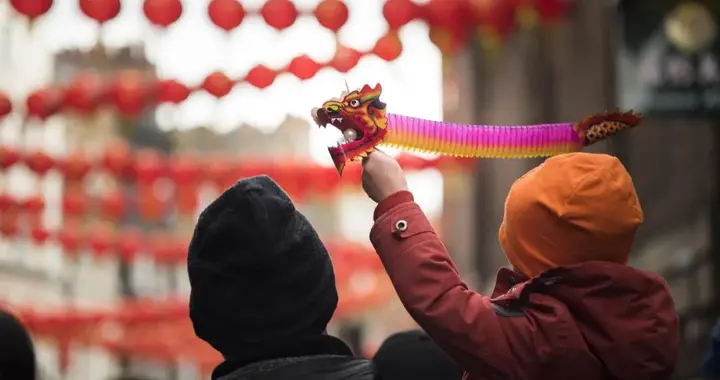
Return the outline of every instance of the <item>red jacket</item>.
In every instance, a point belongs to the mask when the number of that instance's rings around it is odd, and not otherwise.
[[[530,280],[508,269],[500,269],[492,297],[483,296],[469,289],[459,276],[455,266],[443,244],[409,192],[399,192],[380,203],[375,212],[375,224],[371,232],[371,240],[383,263],[405,308],[421,327],[466,370],[465,379],[503,380],[667,380],[672,375],[678,352],[678,321],[671,296],[664,280],[656,275],[619,264],[606,262],[589,262],[569,267],[552,269]]]

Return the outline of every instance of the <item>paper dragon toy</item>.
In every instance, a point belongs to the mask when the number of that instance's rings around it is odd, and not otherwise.
[[[373,88],[365,84],[360,90],[343,92],[340,98],[327,101],[320,108],[312,109],[312,117],[320,127],[332,126],[341,131],[345,142],[329,148],[329,152],[340,175],[347,164],[365,157],[379,145],[393,147],[405,150],[468,158],[519,158],[544,157],[577,151],[617,133],[638,126],[642,121],[642,116],[632,112],[611,112],[589,116],[579,123],[564,123],[510,126],[455,124],[387,113],[385,104],[379,99],[383,90],[379,83]]]

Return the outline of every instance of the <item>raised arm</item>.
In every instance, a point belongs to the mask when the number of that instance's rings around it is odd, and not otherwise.
[[[458,272],[445,247],[435,232],[427,218],[408,191],[399,191],[384,199],[375,209],[375,221],[370,237],[373,245],[379,255],[401,301],[411,316],[428,334],[439,345],[470,374],[484,374],[489,378],[519,378],[513,374],[517,367],[510,359],[511,355],[499,319],[489,299],[469,289],[459,276]]]

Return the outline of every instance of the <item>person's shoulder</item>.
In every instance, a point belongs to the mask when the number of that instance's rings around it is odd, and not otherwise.
[[[245,367],[217,379],[218,380],[313,380],[317,379],[330,380],[370,380],[375,379],[375,368],[370,360],[350,356],[334,355],[318,355],[313,356],[279,359],[264,362]]]

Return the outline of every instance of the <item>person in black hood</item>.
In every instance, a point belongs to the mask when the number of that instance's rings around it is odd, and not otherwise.
[[[347,345],[339,339],[326,334],[326,327],[336,309],[338,300],[332,263],[326,249],[310,223],[295,207],[284,191],[269,176],[258,176],[241,180],[223,193],[201,213],[188,249],[188,271],[191,288],[190,315],[196,335],[220,352],[225,360],[213,371],[212,380],[279,380],[286,379],[369,380],[374,378],[374,367],[370,361],[354,357]]]
[[[394,334],[387,338],[381,345],[372,359],[378,372],[377,380],[402,380],[406,379],[419,380],[461,380],[463,376],[463,370],[434,342],[422,330],[412,330]]]
[[[32,340],[28,332],[18,319],[8,312],[0,310],[0,380],[34,380],[37,375],[37,370],[35,350]]]

